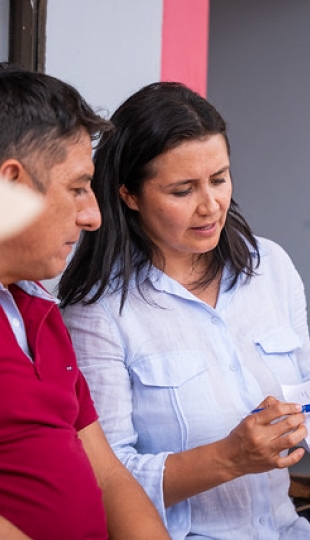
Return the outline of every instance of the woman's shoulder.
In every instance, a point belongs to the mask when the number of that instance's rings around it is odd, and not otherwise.
[[[290,258],[287,252],[280,244],[273,240],[265,237],[256,236],[255,238],[257,242],[259,254],[260,254],[260,257],[269,256],[280,256]]]
[[[290,267],[291,269],[296,268],[288,252],[280,244],[273,240],[264,237],[256,236],[256,237],[261,264],[270,264],[274,266],[275,272],[279,271],[280,264],[282,269]]]

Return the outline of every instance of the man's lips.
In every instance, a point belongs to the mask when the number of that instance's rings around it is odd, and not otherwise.
[[[65,243],[65,247],[69,250],[69,252],[73,249],[77,242],[78,241],[70,241]]]
[[[78,242],[79,238],[79,236],[77,239],[70,241],[66,242],[67,245],[73,246]]]

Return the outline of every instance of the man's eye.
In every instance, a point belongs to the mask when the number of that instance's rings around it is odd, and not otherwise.
[[[82,195],[86,193],[86,189],[84,188],[74,188],[74,190],[73,190],[77,196],[78,196]]]

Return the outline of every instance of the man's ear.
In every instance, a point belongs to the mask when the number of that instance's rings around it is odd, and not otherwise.
[[[38,191],[37,190],[34,185],[32,178],[23,165],[18,159],[10,158],[3,161],[0,165],[0,178],[5,181],[24,186],[34,191]]]
[[[23,183],[22,179],[24,175],[24,168],[22,164],[18,160],[14,159],[8,159],[1,163],[0,168],[0,175],[1,179],[11,182],[21,182]]]
[[[130,209],[134,210],[139,211],[139,206],[137,196],[133,194],[129,193],[128,189],[126,188],[124,184],[123,183],[119,189],[119,193],[121,198]]]

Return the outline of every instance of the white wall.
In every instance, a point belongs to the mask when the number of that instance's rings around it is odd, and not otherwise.
[[[93,106],[100,106],[112,113],[123,100],[140,87],[159,78],[160,74],[161,28],[162,14],[162,0],[48,0],[47,17],[46,72],[59,77],[74,85]]]

